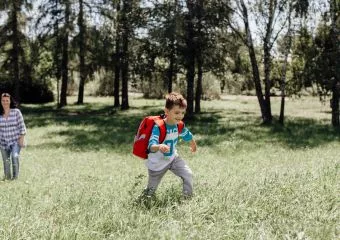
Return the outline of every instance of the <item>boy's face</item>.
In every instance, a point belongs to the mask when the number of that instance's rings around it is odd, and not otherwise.
[[[180,106],[175,105],[172,109],[168,110],[170,109],[165,108],[165,113],[167,116],[167,123],[170,124],[176,124],[183,119],[186,111],[186,108],[181,108]]]

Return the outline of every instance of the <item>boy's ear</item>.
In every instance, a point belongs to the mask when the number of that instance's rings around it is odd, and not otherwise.
[[[169,109],[165,108],[164,107],[164,112],[167,116],[169,112]]]

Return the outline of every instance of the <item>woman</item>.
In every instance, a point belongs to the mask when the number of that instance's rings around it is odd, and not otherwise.
[[[1,94],[0,121],[0,145],[3,162],[4,169],[5,179],[17,179],[19,174],[19,154],[22,147],[24,147],[24,137],[26,133],[26,129],[23,117],[20,111],[16,106],[16,104],[11,95],[7,93]],[[12,165],[12,173],[11,170],[11,163]]]

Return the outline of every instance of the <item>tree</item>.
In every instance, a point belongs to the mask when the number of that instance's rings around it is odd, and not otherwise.
[[[53,69],[52,72],[57,81],[58,108],[60,108],[67,105],[67,93],[69,77],[69,38],[70,33],[73,29],[72,20],[71,4],[70,0],[44,0],[39,7],[41,13],[36,22],[35,25],[39,30],[39,38],[41,39],[42,45],[50,45],[51,39],[53,43],[52,45],[53,61],[52,65]],[[61,78],[60,96],[59,93],[59,79]]]
[[[194,23],[195,19],[195,0],[187,0],[186,2],[188,10],[187,14],[185,16],[185,30],[186,36],[185,34],[186,51],[184,55],[185,61],[186,75],[187,87],[187,91],[186,95],[187,99],[187,118],[192,118],[194,113],[194,88],[195,68],[196,46],[194,41],[195,35]]]
[[[122,87],[122,99],[121,110],[125,110],[129,108],[128,94],[129,66],[129,40],[132,32],[131,29],[131,23],[129,20],[129,15],[131,14],[132,10],[132,4],[130,0],[123,0],[122,19],[122,39],[121,60],[121,65]]]
[[[86,47],[86,28],[84,16],[84,2],[83,0],[79,0],[79,5],[78,22],[77,22],[79,30],[78,42],[79,46],[79,67],[80,79],[79,84],[78,99],[77,104],[83,104],[84,98],[84,91],[85,81],[87,76],[85,63]]]
[[[339,78],[340,74],[340,64],[339,57],[340,53],[339,38],[340,19],[339,15],[340,9],[340,2],[336,0],[329,0],[329,9],[325,12],[322,24],[320,25],[314,41],[313,55],[311,54],[308,59],[309,65],[313,66],[313,79],[319,88],[319,94],[322,96],[326,96],[330,93],[332,96],[331,102],[332,114],[332,126],[340,126],[339,117],[339,109],[340,87],[340,82]]]
[[[77,49],[79,58],[79,62],[78,66],[80,79],[79,78],[79,82],[78,97],[77,104],[83,104],[84,100],[84,92],[86,80],[93,75],[93,73],[96,69],[102,65],[105,65],[106,60],[102,63],[98,62],[100,61],[92,60],[90,56],[92,46],[87,42],[91,41],[91,36],[86,32],[91,31],[90,27],[91,23],[91,20],[96,20],[100,18],[104,15],[104,8],[108,8],[109,6],[105,1],[101,0],[77,0],[78,12],[77,17],[78,35],[74,39],[74,49]],[[105,55],[110,56],[109,51],[107,51]],[[93,13],[95,13],[96,17],[92,17]],[[111,10],[110,8],[106,10]]]
[[[177,53],[177,43],[176,45],[177,39],[177,31],[178,25],[177,27],[178,17],[178,0],[175,0],[173,4],[173,8],[169,7],[169,11],[168,13],[170,18],[169,20],[170,24],[169,29],[169,33],[170,37],[169,38],[170,41],[169,46],[170,51],[169,56],[169,66],[167,72],[167,91],[168,93],[172,92],[172,84],[175,79],[176,81],[176,77],[177,73],[176,71]]]
[[[262,87],[260,75],[258,62],[256,57],[254,44],[253,42],[252,33],[250,29],[250,26],[248,14],[248,9],[245,4],[243,0],[237,2],[240,10],[245,29],[245,37],[239,32],[238,28],[234,27],[231,22],[229,24],[234,31],[240,36],[247,47],[249,52],[249,57],[251,62],[253,77],[256,93],[260,106],[263,123],[271,123],[272,118],[271,113],[268,108],[270,105],[267,104],[262,91]]]
[[[340,43],[339,45],[340,39],[339,40],[340,32],[340,0],[329,0],[330,10],[331,27],[330,31],[331,51],[331,56],[330,56],[332,64],[330,69],[333,76],[331,77],[332,85],[332,101],[331,105],[332,109],[332,126],[340,126],[339,111],[340,87],[340,62],[339,58],[340,54]]]
[[[291,49],[292,41],[292,3],[290,3],[289,6],[288,13],[288,17],[287,15],[288,21],[287,31],[284,41],[285,39],[284,48],[284,59],[282,64],[281,81],[280,87],[281,89],[281,103],[280,108],[279,123],[284,126],[284,113],[285,109],[286,79],[288,61],[288,57]]]
[[[270,98],[272,85],[273,85],[271,78],[272,62],[272,51],[277,39],[281,35],[282,31],[286,26],[289,14],[291,14],[292,8],[287,7],[290,3],[298,11],[305,11],[308,7],[308,0],[272,0],[260,1],[246,4],[244,0],[238,0],[234,9],[234,13],[241,18],[244,24],[244,32],[240,32],[233,22],[228,22],[231,27],[243,40],[248,49],[251,62],[256,93],[260,106],[262,119],[263,123],[268,124],[272,122],[271,102]],[[250,26],[249,13],[255,21],[257,30],[258,38],[262,46],[263,58],[263,73],[261,74],[258,60],[257,61],[254,45],[254,40],[252,36],[252,30]],[[263,75],[264,79],[264,95],[262,91],[262,86],[261,75]]]
[[[55,77],[57,81],[57,106],[61,105],[60,104],[60,95],[59,97],[60,92],[60,88],[61,68],[61,52],[60,54],[61,45],[60,30],[59,25],[60,19],[59,21],[60,4],[59,0],[54,0],[54,4],[52,4],[54,10],[52,10],[52,19],[54,19],[53,28],[53,32],[54,38],[53,36],[54,41],[53,48],[53,72]]]
[[[200,113],[201,109],[202,84],[203,78],[203,49],[205,44],[203,30],[204,13],[204,9],[203,0],[198,0],[196,3],[196,10],[197,26],[196,30],[197,34],[196,42],[197,46],[196,50],[197,72],[197,81],[195,95],[195,113]],[[197,37],[199,36],[203,36],[201,38]]]
[[[121,59],[122,61],[121,54],[121,46],[122,42],[121,35],[121,11],[120,2],[119,0],[117,4],[116,2],[116,28],[115,51],[113,59],[114,59],[114,107],[119,107],[120,105],[119,94],[119,90],[121,71]]]
[[[5,44],[10,43],[11,47],[7,52],[8,56],[4,63],[5,67],[10,66],[7,70],[9,70],[12,80],[13,78],[14,91],[13,95],[18,102],[20,102],[20,84],[21,78],[20,74],[22,69],[21,66],[25,63],[23,62],[24,56],[24,51],[22,47],[21,39],[26,39],[25,35],[22,30],[25,24],[24,15],[22,8],[23,7],[29,10],[32,6],[29,0],[3,0],[0,4],[0,10],[8,10],[8,19],[4,26],[0,31],[0,47],[3,47]]]
[[[288,4],[287,21],[288,23],[286,35],[284,38],[283,50],[284,54],[284,60],[282,64],[282,71],[280,87],[281,91],[281,101],[279,121],[280,124],[284,125],[285,98],[286,94],[286,79],[288,60],[288,56],[291,50],[293,38],[293,31],[294,31],[292,22],[293,20],[293,14],[295,11],[295,16],[297,16],[301,18],[305,18],[308,12],[309,2],[306,0],[290,0]]]
[[[64,23],[64,27],[63,27],[61,39],[62,46],[61,74],[62,79],[61,88],[61,92],[60,97],[59,108],[63,107],[67,105],[67,98],[68,80],[68,76],[69,70],[68,66],[69,60],[69,35],[71,28],[71,23],[70,19],[71,11],[71,5],[70,0],[63,0],[63,3],[65,7]]]

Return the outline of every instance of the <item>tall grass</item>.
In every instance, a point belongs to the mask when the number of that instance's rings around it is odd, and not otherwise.
[[[56,110],[54,105],[24,105],[22,109],[28,130],[28,147],[21,153],[21,171],[18,181],[0,181],[0,239],[200,239],[321,239],[339,239],[339,133],[339,129],[331,128],[328,107],[311,98],[287,101],[286,126],[282,127],[276,123],[271,126],[261,126],[257,101],[253,98],[229,97],[219,101],[203,102],[202,114],[186,122],[197,139],[199,150],[197,154],[190,153],[188,145],[183,142],[179,143],[179,150],[194,172],[195,196],[189,200],[181,199],[181,181],[170,173],[166,174],[157,192],[156,198],[146,202],[137,201],[146,183],[147,173],[144,162],[132,156],[131,151],[133,137],[140,121],[144,115],[161,113],[164,101],[158,100],[130,99],[131,110],[126,111],[113,110],[110,106],[113,100],[108,98],[88,98],[89,103],[82,106],[71,105],[62,110]],[[279,101],[273,100],[273,112],[278,113]]]

